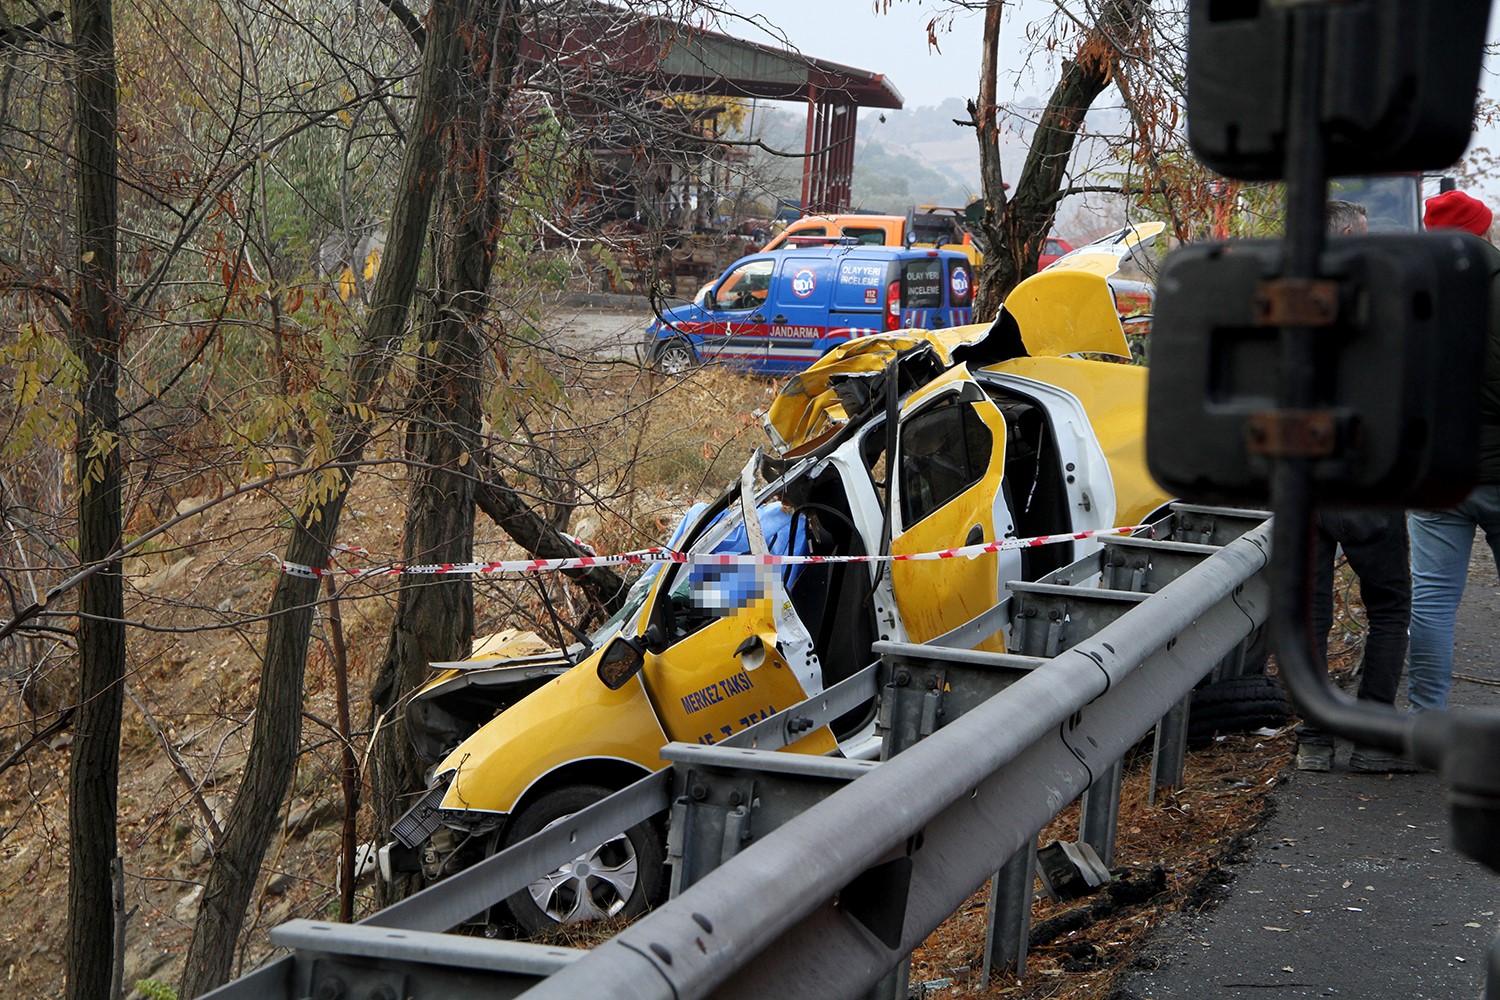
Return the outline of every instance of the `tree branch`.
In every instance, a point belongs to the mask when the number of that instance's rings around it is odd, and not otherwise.
[[[479,507],[520,545],[536,558],[562,558],[584,556],[590,554],[529,507],[505,478],[492,457],[486,453],[481,459],[475,499]],[[619,608],[626,590],[625,580],[605,566],[563,571],[582,587],[592,600],[611,612]]]
[[[410,9],[400,0],[377,0],[400,22],[412,39],[417,50],[421,51],[425,45],[426,39],[426,32],[420,21]]]
[[[0,765],[0,775],[21,761],[33,747],[48,740],[54,735],[68,727],[78,706],[69,706],[59,712],[56,719],[34,734],[23,744],[12,752]]]
[[[0,48],[18,48],[26,41],[43,38],[41,32],[48,24],[60,22],[64,16],[62,10],[55,10],[35,18],[31,21],[23,24],[16,23],[0,26]]]

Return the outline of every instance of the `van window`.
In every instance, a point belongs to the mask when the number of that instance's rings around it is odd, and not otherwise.
[[[764,304],[768,293],[775,261],[767,259],[759,259],[746,262],[729,273],[712,293],[706,304],[711,310],[722,311],[752,309]]]
[[[842,311],[874,312],[880,310],[886,283],[891,280],[886,276],[891,262],[860,257],[840,259],[833,308]]]
[[[903,526],[910,527],[979,481],[989,467],[994,435],[970,405],[953,396],[908,420],[901,430],[900,461],[900,501]]]
[[[943,260],[937,257],[925,257],[903,262],[901,304],[904,309],[930,309],[942,307],[943,302]]]
[[[879,246],[886,244],[886,230],[882,228],[872,228],[845,226],[843,230],[843,236],[856,239],[859,244]]]

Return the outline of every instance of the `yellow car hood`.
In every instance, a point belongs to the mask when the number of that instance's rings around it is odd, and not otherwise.
[[[1019,284],[1007,298],[996,322],[934,330],[908,330],[853,339],[835,348],[788,382],[768,409],[765,419],[767,433],[779,454],[791,458],[811,450],[850,420],[833,386],[835,379],[877,376],[900,354],[929,346],[943,366],[950,366],[957,349],[977,345],[1007,326],[1006,315],[1014,322],[1027,357],[1054,357],[1078,353],[1100,353],[1130,358],[1130,351],[1108,281],[1128,253],[1149,244],[1166,226],[1159,221],[1130,226],[1074,251]]]
[[[1147,246],[1166,226],[1160,221],[1129,226],[1067,254],[1042,271],[1024,280],[1007,296],[1002,309],[1014,318],[1029,357],[1051,357],[1080,353],[1101,353],[1130,359],[1131,355],[1108,279],[1117,272],[1124,257],[1134,250]]]

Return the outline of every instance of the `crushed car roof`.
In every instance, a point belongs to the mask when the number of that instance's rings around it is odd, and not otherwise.
[[[795,457],[815,449],[850,421],[849,400],[869,397],[897,357],[929,356],[940,369],[965,360],[976,366],[996,364],[1018,357],[1057,357],[1069,354],[1094,353],[1130,358],[1130,351],[1108,280],[1129,253],[1145,247],[1166,228],[1160,221],[1129,226],[1073,251],[1046,269],[1024,280],[1010,293],[993,323],[934,330],[908,330],[854,339],[836,348],[787,383],[770,406],[765,418],[767,433],[780,456]],[[863,379],[868,385],[862,391],[855,386]]]

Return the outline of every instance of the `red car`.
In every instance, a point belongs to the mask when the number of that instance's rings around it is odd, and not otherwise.
[[[1044,269],[1061,257],[1075,248],[1070,243],[1061,237],[1051,236],[1046,239],[1039,258],[1038,269]]]

